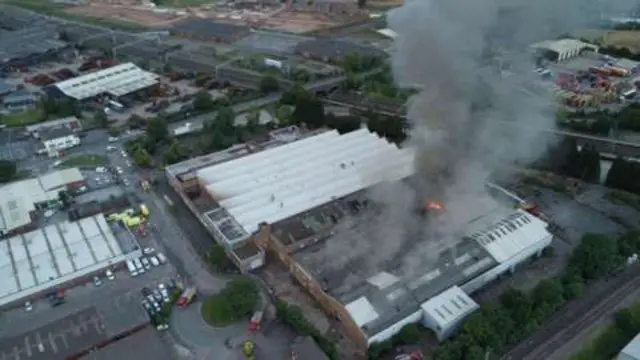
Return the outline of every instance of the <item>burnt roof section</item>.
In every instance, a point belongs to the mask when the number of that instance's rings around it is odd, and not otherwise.
[[[356,53],[362,57],[385,57],[386,53],[379,49],[370,46],[343,40],[329,39],[318,38],[300,43],[295,48],[296,53],[319,58],[327,58],[339,60],[342,60],[346,55]]]
[[[495,207],[483,207],[481,211],[461,218],[454,227],[455,233],[437,235],[415,226],[416,222],[424,223],[425,219],[415,214],[404,214],[412,219],[403,224],[400,216],[390,216],[384,205],[373,201],[368,190],[363,190],[272,225],[273,234],[292,251],[293,258],[307,270],[327,293],[345,305],[362,297],[366,298],[378,312],[378,318],[365,326],[363,330],[371,336],[417,310],[422,303],[454,285],[462,285],[499,264],[480,243],[465,235],[476,227],[482,227],[501,218],[511,211],[494,202]]]
[[[213,21],[204,19],[190,19],[173,26],[172,31],[197,37],[210,38],[218,38],[230,41],[238,40],[241,36],[245,36],[250,33],[250,29],[245,26],[223,23]]]

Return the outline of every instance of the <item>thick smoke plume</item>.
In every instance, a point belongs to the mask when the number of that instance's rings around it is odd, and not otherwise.
[[[555,103],[549,91],[536,91],[532,85],[535,74],[529,45],[535,42],[552,39],[596,25],[603,17],[623,14],[635,5],[632,0],[610,0],[601,4],[593,0],[537,0],[406,0],[405,5],[390,12],[388,19],[390,27],[397,33],[392,60],[392,69],[398,85],[416,87],[421,90],[409,100],[407,117],[413,126],[407,145],[417,149],[416,164],[418,171],[413,187],[402,183],[382,185],[372,191],[373,200],[385,204],[383,217],[362,236],[355,236],[344,242],[327,242],[332,257],[325,260],[334,264],[337,270],[354,265],[354,255],[359,267],[365,266],[364,272],[377,270],[389,257],[398,259],[397,269],[409,276],[424,272],[425,263],[438,259],[442,250],[458,241],[467,221],[496,205],[488,200],[483,186],[494,171],[516,163],[525,163],[541,156],[553,139],[548,135],[512,125],[523,125],[551,129],[555,126]],[[413,210],[432,198],[445,204],[445,212],[428,220],[416,216]],[[353,227],[349,221],[344,227]],[[406,253],[412,254],[407,261]]]

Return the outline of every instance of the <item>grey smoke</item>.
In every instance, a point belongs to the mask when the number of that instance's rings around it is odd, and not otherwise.
[[[539,133],[506,126],[504,122],[550,128],[555,126],[555,103],[550,94],[530,89],[534,74],[528,46],[534,42],[553,39],[577,30],[588,28],[606,14],[622,14],[636,4],[630,0],[608,0],[605,7],[593,0],[542,0],[536,1],[512,0],[406,0],[405,5],[390,12],[388,20],[390,26],[397,34],[392,61],[394,77],[399,86],[418,86],[422,89],[408,101],[408,116],[413,126],[406,145],[417,149],[416,167],[417,175],[410,186],[404,183],[382,184],[369,191],[374,201],[383,204],[383,214],[373,222],[355,217],[338,225],[338,232],[353,233],[326,243],[326,256],[320,260],[344,274],[356,268],[359,275],[363,276],[390,266],[407,276],[422,275],[427,263],[437,260],[443,250],[450,248],[458,241],[467,221],[497,206],[485,193],[484,184],[494,171],[516,163],[524,163],[537,159],[554,139]],[[442,201],[447,209],[441,216],[427,220],[415,215],[414,208],[431,199]]]
[[[419,85],[422,89],[409,100],[407,114],[413,126],[407,146],[415,147],[418,151],[416,162],[418,173],[413,202],[408,204],[399,200],[407,197],[397,195],[407,189],[397,188],[382,199],[393,214],[399,208],[407,210],[432,198],[446,203],[447,211],[437,219],[418,225],[420,234],[431,240],[411,246],[409,238],[380,240],[394,252],[403,251],[400,247],[408,245],[413,255],[406,267],[411,269],[421,262],[433,260],[440,254],[433,246],[443,249],[450,246],[447,234],[455,234],[463,227],[459,221],[494,206],[485,201],[484,184],[494,171],[518,163],[525,163],[539,158],[553,139],[540,133],[507,126],[504,121],[550,129],[555,127],[554,110],[555,104],[550,94],[539,95],[530,87],[534,73],[528,46],[534,42],[550,39],[588,27],[609,14],[620,14],[631,9],[636,3],[627,0],[607,1],[606,6],[591,0],[542,1],[506,0],[407,0],[403,6],[390,12],[388,19],[390,27],[397,33],[392,60],[393,74],[399,86]],[[402,218],[395,218],[396,224],[407,224]]]

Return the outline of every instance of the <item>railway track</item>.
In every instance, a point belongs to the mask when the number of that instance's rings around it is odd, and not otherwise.
[[[605,281],[605,285],[593,292],[589,293],[583,298],[567,305],[559,312],[549,324],[532,335],[502,357],[501,360],[519,360],[523,359],[538,360],[544,360],[556,350],[579,334],[582,330],[600,319],[604,316],[608,316],[615,312],[615,307],[625,298],[640,287],[640,268],[635,266],[609,281]]]

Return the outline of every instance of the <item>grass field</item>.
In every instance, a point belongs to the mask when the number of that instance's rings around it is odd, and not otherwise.
[[[73,21],[94,25],[117,29],[134,31],[139,30],[145,30],[146,28],[142,25],[114,19],[102,19],[85,16],[76,15],[65,12],[66,5],[54,3],[48,0],[6,0],[5,3],[43,14]]]
[[[587,40],[592,41],[602,46],[624,47],[628,48],[633,52],[640,52],[640,31],[626,30],[613,30],[609,31],[603,30],[586,30],[575,33],[575,36]]]
[[[68,158],[62,162],[61,167],[69,167],[67,168],[76,167],[93,167],[102,166],[108,163],[106,156],[100,155],[79,155],[73,156]]]
[[[36,110],[31,110],[14,114],[4,116],[0,116],[0,123],[5,125],[9,127],[23,126],[38,123],[44,119],[44,115],[42,110],[38,109]]]

